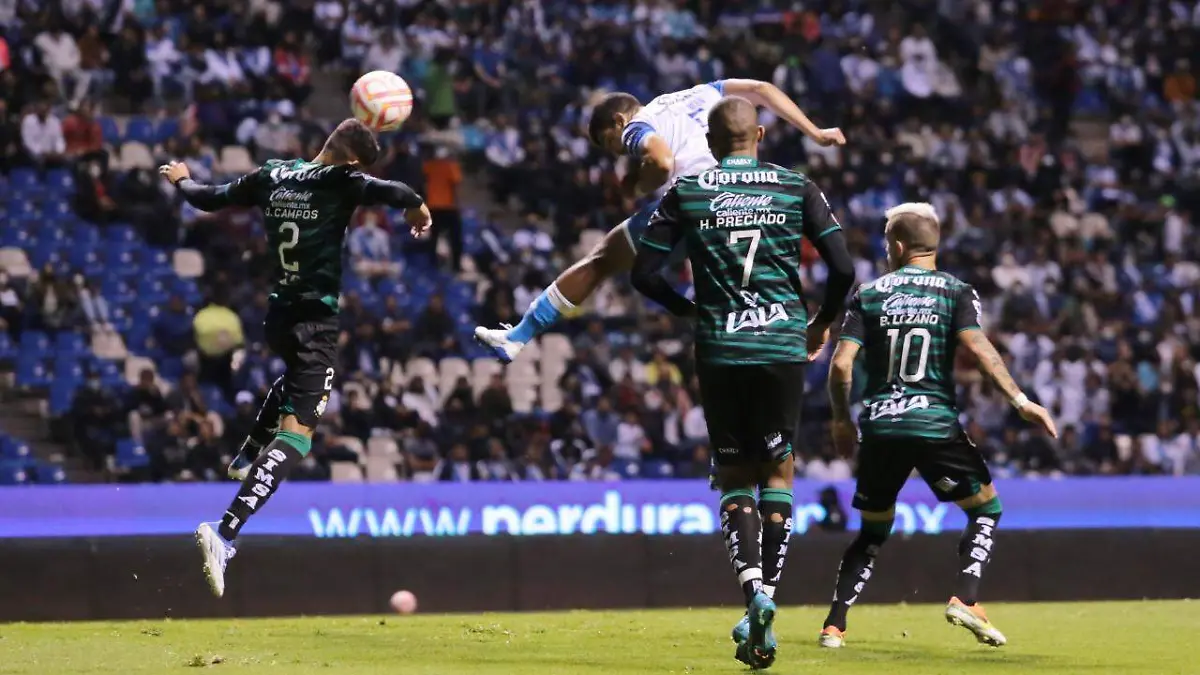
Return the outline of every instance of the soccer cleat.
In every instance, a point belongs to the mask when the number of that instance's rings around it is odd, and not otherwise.
[[[227,469],[227,474],[229,478],[239,482],[244,481],[249,474],[253,461],[246,453],[243,449],[232,461]]]
[[[220,536],[215,527],[216,523],[203,522],[199,525],[195,532],[195,539],[204,559],[203,569],[210,588],[216,597],[222,597],[225,589],[224,573],[228,562],[237,553],[234,545]]]
[[[982,606],[977,604],[972,606],[965,605],[956,597],[951,597],[945,611],[945,618],[949,623],[966,628],[972,632],[980,643],[996,647],[1004,646],[1007,641],[1004,635],[990,623]]]
[[[773,623],[776,612],[776,604],[764,593],[760,592],[755,595],[748,608],[749,630],[748,639],[740,644],[735,653],[735,658],[753,669],[767,669],[775,662],[777,643],[773,630]]]
[[[731,638],[737,645],[745,642],[749,639],[750,629],[750,623],[748,614],[745,614],[734,627],[731,632]]]
[[[837,649],[844,646],[845,637],[845,633],[834,626],[830,625],[825,627],[822,631],[819,637],[819,643],[820,647],[832,649]]]
[[[481,326],[475,328],[474,337],[481,344],[491,349],[496,356],[504,363],[511,363],[523,348],[525,344],[508,339],[508,334],[512,327],[508,324],[502,324],[502,329],[488,329]]]

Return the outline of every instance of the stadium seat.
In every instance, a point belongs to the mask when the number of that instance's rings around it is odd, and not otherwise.
[[[0,485],[6,486],[23,485],[29,483],[29,478],[26,466],[22,463],[0,462]]]
[[[674,468],[669,462],[658,460],[643,461],[641,467],[640,477],[646,479],[668,479],[674,477]]]
[[[219,173],[230,174],[242,174],[250,172],[254,170],[256,166],[249,153],[244,147],[238,146],[226,146],[221,149],[218,163]]]
[[[33,269],[25,252],[21,248],[7,247],[0,248],[0,269],[3,269],[12,279],[21,279],[29,277],[32,273]]]
[[[92,351],[96,358],[107,361],[123,362],[128,356],[128,351],[121,335],[110,332],[102,332],[95,335],[92,340]]]
[[[366,461],[366,481],[372,483],[383,483],[396,482],[398,479],[398,474],[395,463],[395,458],[386,456],[369,456]]]
[[[148,466],[150,462],[150,458],[143,446],[132,439],[121,439],[117,444],[115,459],[115,466],[119,469],[129,470]]]
[[[66,473],[62,466],[54,463],[46,462],[40,462],[35,465],[35,470],[36,483],[46,485],[55,485],[67,483],[67,478]]]
[[[436,383],[443,397],[449,394],[460,377],[466,377],[470,383],[471,366],[465,359],[454,357],[449,357],[441,360],[438,367],[440,376],[440,381]]]
[[[71,171],[67,169],[53,169],[47,172],[45,184],[51,193],[58,195],[68,195],[75,193],[75,182],[74,177]]]
[[[102,137],[105,144],[116,147],[121,140],[121,132],[116,122],[113,118],[106,116],[101,116],[97,118],[102,132]]]
[[[395,440],[388,436],[374,436],[368,439],[366,446],[367,457],[382,457],[393,458],[400,455],[400,450]]]
[[[565,360],[574,357],[574,352],[573,347],[569,339],[564,335],[557,333],[551,333],[541,336],[540,341],[544,354],[549,355],[553,355],[557,358],[561,358]]]
[[[21,440],[9,437],[0,438],[0,461],[28,462],[31,458],[31,452],[28,444]]]
[[[7,331],[0,331],[0,361],[10,361],[16,357],[18,352],[16,345]]]
[[[363,483],[363,478],[362,468],[356,463],[344,461],[339,461],[330,463],[331,481],[335,483]]]
[[[130,356],[124,362],[124,371],[126,383],[130,386],[135,386],[139,383],[141,372],[147,369],[156,373],[155,362],[151,359],[140,356]]]
[[[173,255],[173,268],[176,274],[182,278],[201,278],[204,274],[205,267],[203,257],[200,252],[193,249],[180,248],[176,250]]]
[[[472,362],[472,387],[475,395],[478,396],[488,385],[495,374],[499,374],[503,372],[503,365],[493,358],[481,358]]]
[[[60,358],[64,356],[77,358],[90,352],[87,340],[83,335],[70,331],[63,331],[58,334],[55,341],[55,349],[56,355]]]
[[[406,365],[405,370],[410,381],[414,377],[421,377],[428,384],[436,384],[438,381],[438,376],[437,367],[431,359],[421,357],[410,360]]]
[[[126,124],[124,139],[126,143],[134,142],[152,146],[157,142],[154,124],[151,120],[143,116],[134,116],[129,119]]]
[[[160,120],[155,130],[155,142],[161,144],[179,135],[180,129],[179,120],[169,117],[164,119]]]
[[[50,388],[48,399],[48,412],[51,419],[61,418],[70,412],[73,402],[78,382],[73,380],[61,379],[55,379]]]
[[[155,167],[153,157],[148,147],[144,144],[140,142],[126,142],[121,146],[120,155],[120,164],[125,170],[136,169],[153,170]]]
[[[637,478],[640,473],[640,468],[637,462],[620,458],[614,458],[610,466],[611,470],[624,478]]]
[[[16,168],[9,172],[9,188],[12,193],[27,197],[38,194],[43,190],[44,185],[38,175],[36,170],[28,168]]]
[[[53,350],[53,344],[48,334],[40,331],[26,331],[21,335],[20,344],[21,358],[42,358],[51,357]]]
[[[350,436],[342,436],[334,439],[330,444],[331,447],[340,447],[352,452],[361,460],[366,455],[366,451],[362,441],[356,437]]]

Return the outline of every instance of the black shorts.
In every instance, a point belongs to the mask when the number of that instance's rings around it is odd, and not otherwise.
[[[941,502],[959,501],[979,493],[981,487],[992,482],[991,472],[979,451],[964,432],[958,438],[946,440],[901,439],[876,438],[862,441],[859,448],[857,484],[852,506],[857,509],[877,512],[888,511],[894,506],[899,492],[915,468]]]
[[[332,388],[337,366],[339,326],[338,315],[321,302],[308,302],[273,306],[268,311],[265,323],[265,333],[268,346],[286,365],[280,409],[280,415],[294,415],[305,427],[314,428],[325,409]]]
[[[803,363],[786,363],[755,365],[714,365],[698,363],[697,368],[703,408],[715,460],[718,465],[778,462],[792,452],[792,443],[800,418],[805,383]]]

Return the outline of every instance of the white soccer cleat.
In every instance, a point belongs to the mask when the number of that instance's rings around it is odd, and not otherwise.
[[[253,463],[243,452],[239,452],[237,456],[233,459],[227,469],[227,474],[230,479],[240,482],[244,481],[248,476]]]
[[[834,649],[838,649],[844,647],[845,637],[845,633],[832,625],[824,628],[819,637],[819,646],[823,648]]]
[[[1005,645],[1007,641],[1005,636],[990,623],[982,606],[977,604],[972,606],[965,605],[956,597],[952,597],[945,611],[945,618],[949,623],[966,628],[972,632],[980,643],[995,647],[1000,647]]]
[[[214,527],[215,523],[205,523],[200,524],[195,532],[196,541],[204,559],[203,569],[210,588],[216,597],[222,597],[225,589],[224,573],[228,562],[236,553],[235,547],[221,537]]]
[[[474,338],[485,346],[491,349],[498,358],[505,363],[511,363],[524,347],[523,343],[517,342],[507,338],[512,326],[504,324],[501,329],[490,329],[480,326],[476,327],[474,331]]]

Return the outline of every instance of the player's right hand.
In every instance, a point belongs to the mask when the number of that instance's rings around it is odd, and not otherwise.
[[[850,458],[854,456],[855,451],[858,440],[858,432],[852,420],[848,419],[841,420],[835,419],[831,421],[831,434],[835,450],[841,458]]]
[[[1055,422],[1048,411],[1042,406],[1032,402],[1028,402],[1018,409],[1018,414],[1025,420],[1039,425],[1054,438],[1058,438],[1058,433]]]
[[[181,181],[190,177],[190,173],[188,167],[184,162],[176,161],[171,161],[166,164],[159,167],[159,173],[163,176],[174,186]]]
[[[841,145],[846,145],[846,138],[840,128],[829,128],[827,129],[820,129],[816,138],[812,139],[822,146]]]
[[[422,204],[418,207],[412,208],[405,210],[405,218],[410,227],[410,231],[413,237],[418,238],[422,237],[432,226],[432,215],[426,204]]]
[[[822,322],[812,321],[807,325],[807,338],[806,336],[808,359],[810,362],[816,360],[829,339],[830,334],[831,324]]]

